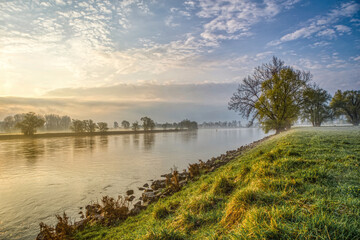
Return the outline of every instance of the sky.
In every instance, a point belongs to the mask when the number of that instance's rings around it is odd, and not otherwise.
[[[360,89],[360,1],[320,0],[184,0],[104,0],[98,1],[52,0],[48,1],[34,0],[1,0],[0,5],[0,119],[13,114],[30,111],[42,114],[53,113],[84,119],[92,118],[97,121],[136,120],[143,116],[149,116],[158,122],[177,121],[187,118],[198,121],[239,120],[239,115],[226,109],[228,101],[242,79],[253,72],[255,67],[271,60],[272,56],[276,56],[295,68],[312,72],[314,81],[332,94],[337,90]]]

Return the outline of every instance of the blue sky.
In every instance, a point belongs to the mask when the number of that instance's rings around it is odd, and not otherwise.
[[[42,113],[50,111],[81,118],[86,117],[107,121],[124,116],[134,120],[145,114],[152,115],[159,121],[170,121],[185,117],[201,120],[231,120],[237,118],[236,114],[228,112],[227,103],[237,84],[257,66],[269,61],[274,54],[295,68],[312,71],[314,81],[331,93],[338,89],[360,89],[360,2],[354,1],[265,0],[261,1],[209,0],[187,1],[171,0],[77,1],[73,0],[33,1],[5,1],[0,2],[0,118],[13,113],[30,110]],[[88,110],[85,114],[82,110],[85,106]]]

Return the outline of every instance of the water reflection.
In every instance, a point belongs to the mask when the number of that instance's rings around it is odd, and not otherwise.
[[[47,142],[46,145],[46,152],[49,153],[54,153],[60,149],[58,148],[62,148],[61,147],[62,142],[58,142],[54,141],[55,142]]]
[[[100,147],[105,148],[109,147],[108,146],[109,140],[108,141],[108,136],[106,135],[102,136],[101,135],[99,141],[100,143]]]
[[[92,136],[88,137],[75,137],[74,140],[74,148],[75,150],[86,149],[94,150],[96,146],[96,142],[94,137]]]
[[[22,155],[26,158],[28,163],[32,164],[36,163],[37,158],[44,154],[44,144],[43,142],[39,142],[35,139],[31,139],[31,140],[24,142],[21,147],[22,151]]]
[[[129,145],[130,141],[130,135],[127,134],[122,136],[122,141],[124,145]]]
[[[151,150],[151,149],[153,146],[155,142],[155,134],[153,133],[146,133],[143,135],[144,145],[144,150]]]
[[[135,145],[138,149],[139,145],[139,141],[140,135],[138,134],[134,134],[133,137],[133,141],[134,147]]]
[[[181,134],[181,138],[183,142],[188,142],[192,140],[196,140],[198,135],[198,131],[196,130],[192,131],[188,131],[184,132]]]

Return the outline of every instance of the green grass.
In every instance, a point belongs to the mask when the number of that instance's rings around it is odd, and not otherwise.
[[[211,173],[202,176],[177,193],[152,205],[138,216],[132,217],[114,227],[92,226],[75,235],[77,239],[360,239],[360,128],[333,128],[327,127],[314,129],[308,128],[298,128],[273,137],[247,152],[235,160]]]

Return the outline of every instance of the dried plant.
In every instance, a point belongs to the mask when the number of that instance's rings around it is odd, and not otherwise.
[[[61,240],[68,239],[66,240],[72,239],[72,235],[74,231],[74,228],[68,217],[64,211],[62,218],[60,215],[56,215],[57,221],[58,221],[55,227],[55,228],[51,226],[47,225],[42,222],[40,224],[40,232],[37,237],[36,239],[39,240]]]
[[[175,192],[179,191],[181,187],[180,188],[179,178],[179,174],[177,170],[173,170],[175,171],[172,171],[172,175],[171,177],[167,176],[166,179],[166,184],[168,188],[169,189],[173,192]]]

